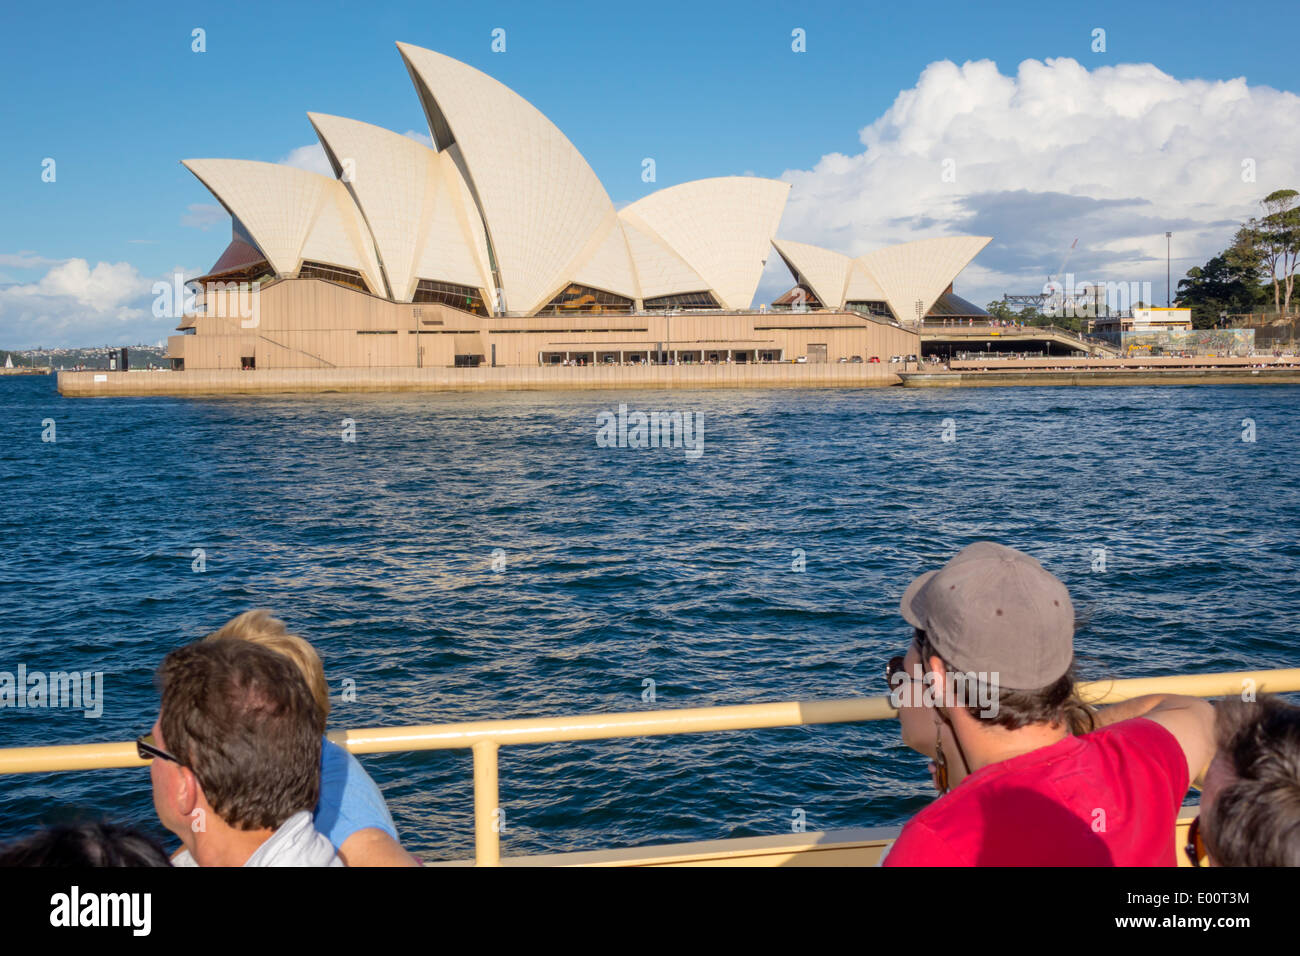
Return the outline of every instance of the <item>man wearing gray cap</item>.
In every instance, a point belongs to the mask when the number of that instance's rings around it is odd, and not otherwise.
[[[1029,555],[989,541],[965,547],[941,569],[923,574],[909,585],[899,607],[915,631],[907,656],[891,660],[887,673],[905,744],[928,756],[940,798],[906,823],[883,865],[1175,865],[1175,819],[1191,780],[1199,779],[1214,753],[1212,707],[1203,700],[1175,695],[1149,695],[1092,712],[1075,694],[1073,667],[1074,612],[1066,587]]]

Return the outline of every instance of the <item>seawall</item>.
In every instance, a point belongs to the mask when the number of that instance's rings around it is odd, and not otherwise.
[[[804,387],[880,387],[900,384],[900,379],[886,363],[836,364],[740,364],[734,365],[427,368],[386,368],[165,371],[59,372],[58,391],[67,397],[256,395],[292,393],[608,389]]]

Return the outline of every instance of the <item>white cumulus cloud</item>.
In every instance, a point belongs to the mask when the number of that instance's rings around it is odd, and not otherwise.
[[[129,344],[158,338],[173,322],[153,318],[151,310],[153,280],[142,276],[129,262],[97,263],[92,267],[85,259],[74,258],[56,263],[37,281],[0,287],[0,342],[6,348],[96,345],[106,343]]]
[[[4,290],[5,296],[20,297],[67,297],[82,305],[110,308],[118,306],[148,291],[148,284],[130,263],[125,262],[111,263],[99,262],[92,268],[85,259],[71,259],[54,266],[36,283],[12,286]]]
[[[811,169],[784,172],[793,187],[779,235],[856,255],[887,244],[941,235],[992,235],[993,241],[958,281],[957,292],[981,304],[1005,292],[1037,292],[1057,268],[1074,238],[1080,240],[1066,268],[1080,280],[1150,281],[1157,300],[1164,296],[1165,231],[1173,231],[1173,281],[1226,246],[1238,222],[1259,212],[1258,200],[1276,188],[1300,186],[1300,96],[1234,79],[1225,81],[1179,80],[1146,63],[1087,69],[1073,59],[1022,61],[1014,76],[1002,75],[993,61],[931,63],[885,113],[860,130],[861,153],[824,155]],[[770,256],[759,298],[765,300],[792,284],[778,256]]]

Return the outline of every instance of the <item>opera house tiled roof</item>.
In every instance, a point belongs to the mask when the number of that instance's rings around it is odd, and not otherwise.
[[[741,310],[750,308],[771,244],[818,304],[837,309],[863,302],[906,322],[929,310],[988,238],[931,239],[885,248],[855,259],[801,243],[773,240],[791,187],[785,182],[748,176],[703,179],[661,189],[617,211],[590,165],[559,129],[527,101],[490,76],[440,53],[401,43],[397,44],[423,107],[435,147],[357,120],[317,113],[308,114],[336,178],[288,166],[243,160],[201,159],[184,162],[232,215],[234,236],[211,276],[234,262],[249,276],[260,270],[280,278],[323,276],[397,303],[440,301],[483,314],[531,315],[589,300],[596,309],[625,312],[677,307]]]

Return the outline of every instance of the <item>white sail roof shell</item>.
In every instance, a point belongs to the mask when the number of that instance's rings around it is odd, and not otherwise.
[[[990,241],[992,237],[958,236],[926,239],[889,246],[858,257],[854,264],[863,267],[878,284],[897,319],[906,322],[919,321],[931,308],[950,283]]]
[[[306,258],[362,273],[373,292],[381,295],[385,287],[368,229],[343,185],[334,179],[294,167],[249,160],[197,159],[182,161],[247,232],[278,275],[295,275]]]
[[[773,244],[797,278],[802,277],[825,306],[843,308],[848,302],[886,301],[899,321],[915,321],[924,316],[955,278],[990,241],[990,237],[959,236],[927,239],[884,247],[853,259],[831,250],[787,240],[774,240]]]
[[[536,108],[498,81],[461,62],[418,46],[397,44],[419,89],[436,145],[443,151],[454,142],[459,148],[470,185],[482,212],[509,311],[533,313],[573,277],[567,274],[613,212],[612,203],[592,169],[570,141]]]
[[[860,260],[852,260],[843,300],[843,304],[850,302],[877,301],[887,301],[886,293],[875,278]]]
[[[323,191],[316,218],[303,245],[300,259],[343,266],[361,273],[374,294],[383,295],[382,273],[370,233],[347,191],[336,182],[334,186]]]
[[[356,201],[373,236],[392,297],[397,301],[410,302],[419,279],[449,282],[485,290],[492,285],[486,269],[486,249],[475,251],[468,216],[478,219],[477,209],[462,209],[464,193],[453,157],[438,153],[413,139],[373,125],[342,117],[311,113],[307,114],[338,173]]]
[[[496,308],[497,291],[491,287],[494,281],[485,226],[471,190],[462,173],[463,163],[459,155],[458,147],[454,146],[447,150],[441,151],[439,155],[451,159],[455,168],[454,187],[460,198],[456,207],[459,212],[463,213],[465,226],[470,237],[470,249],[477,259],[479,270],[486,280],[486,286],[493,299],[488,303],[489,311]]]
[[[630,220],[620,216],[620,223],[635,267],[642,300],[666,295],[707,290],[710,285],[661,239],[639,227]]]
[[[745,310],[752,303],[761,275],[768,248],[778,226],[790,189],[790,183],[755,177],[723,177],[691,181],[657,191],[620,210],[620,218],[660,239],[685,261],[704,281],[724,308]]]
[[[772,243],[794,275],[806,282],[817,299],[824,307],[841,308],[845,300],[845,292],[853,260],[846,255],[809,244],[774,239]]]
[[[573,281],[583,285],[613,293],[635,301],[640,297],[639,286],[622,225],[615,215],[611,215],[603,233],[594,244],[594,249],[573,273]]]

